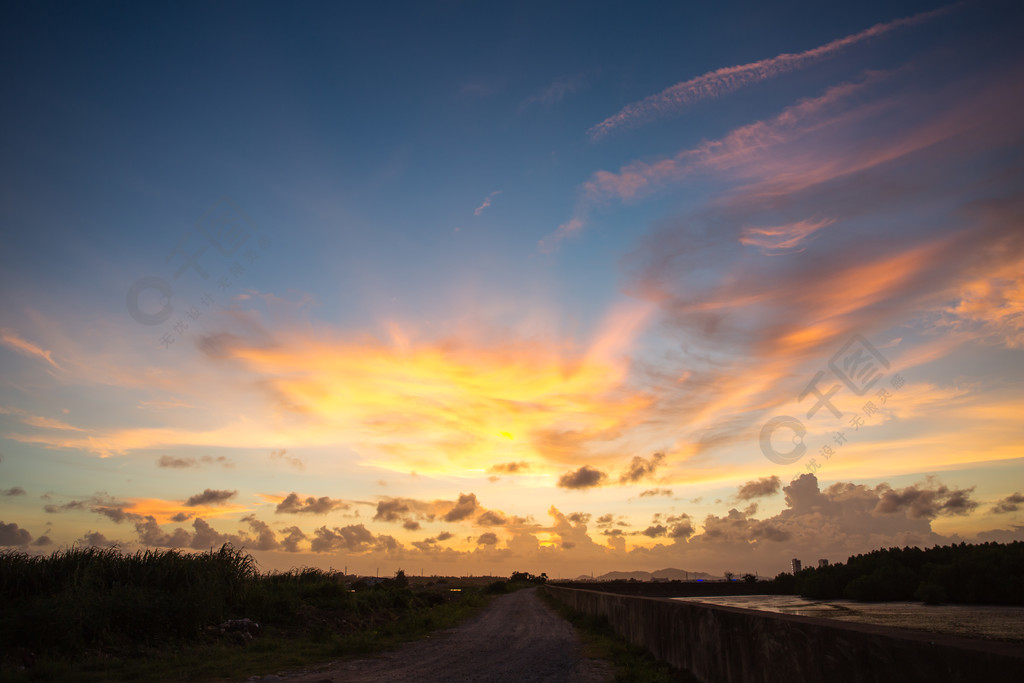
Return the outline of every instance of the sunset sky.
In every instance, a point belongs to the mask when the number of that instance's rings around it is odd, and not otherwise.
[[[339,3],[6,3],[0,22],[3,96],[0,164],[0,545],[42,554],[69,545],[205,550],[228,541],[253,552],[264,570],[310,565],[365,573],[507,574],[519,570],[562,576],[664,567],[775,576],[794,558],[839,560],[879,547],[1024,538],[1024,10],[1017,1],[980,2],[744,3],[417,3],[370,6]]]

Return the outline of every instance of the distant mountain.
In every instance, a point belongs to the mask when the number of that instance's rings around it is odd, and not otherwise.
[[[701,572],[688,571],[672,568],[667,568],[653,572],[641,571],[614,571],[593,577],[582,575],[575,579],[579,581],[593,580],[598,581],[609,581],[634,579],[638,581],[650,581],[654,579],[681,580],[702,580],[719,579],[723,577]]]

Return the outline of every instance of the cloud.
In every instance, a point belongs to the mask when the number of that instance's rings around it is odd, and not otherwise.
[[[639,497],[645,497],[664,496],[669,497],[673,495],[672,489],[662,488],[655,488],[642,491],[639,495]]]
[[[491,510],[479,515],[476,519],[477,524],[484,526],[501,526],[506,524],[508,520],[503,514],[497,511]]]
[[[0,546],[6,547],[15,546],[27,546],[32,539],[31,535],[27,530],[20,528],[18,524],[14,523],[5,523],[0,520]]]
[[[5,490],[0,490],[0,496],[9,496],[7,497],[26,495],[26,491],[22,487],[18,486],[14,486]]]
[[[284,538],[281,542],[282,549],[288,552],[299,552],[299,543],[307,539],[307,537],[298,526],[292,526],[282,530]]]
[[[652,538],[660,537],[666,535],[668,530],[665,526],[659,524],[655,526],[650,526],[646,529],[641,532],[642,534]]]
[[[82,538],[77,541],[77,544],[89,547],[93,547],[106,548],[118,546],[120,542],[107,539],[101,532],[87,532]]]
[[[579,217],[574,217],[558,226],[555,232],[545,237],[538,242],[538,249],[541,253],[548,254],[554,253],[558,248],[562,241],[581,232],[585,225],[585,221]]]
[[[278,541],[275,534],[268,524],[256,518],[252,515],[247,515],[240,520],[248,523],[251,531],[255,534],[255,538],[251,540],[248,546],[255,550],[266,551],[278,549],[281,545]]]
[[[588,523],[592,515],[588,513],[574,512],[567,515],[567,519],[574,524],[582,524],[584,525]]]
[[[497,190],[490,193],[483,201],[481,205],[477,207],[474,211],[474,216],[480,216],[484,211],[486,209],[491,206],[492,200],[500,194],[502,193],[502,190]]]
[[[1015,512],[1021,509],[1020,507],[1024,502],[1024,493],[1016,492],[1002,499],[996,503],[991,512],[995,514],[1001,514]]]
[[[483,546],[495,546],[498,542],[498,538],[496,534],[492,532],[488,532],[480,535],[477,540],[477,544]]]
[[[478,510],[478,502],[475,494],[460,494],[457,501],[448,512],[444,514],[443,520],[449,522],[453,522],[461,520],[471,516]]]
[[[162,455],[157,461],[157,466],[161,468],[183,469],[186,468],[197,468],[204,464],[221,464],[224,468],[229,468],[233,467],[233,463],[225,456],[219,456],[215,458],[207,455],[200,458],[176,456]]]
[[[305,470],[306,465],[299,457],[287,455],[287,449],[274,449],[270,453],[271,460],[283,460],[285,463],[294,468],[301,471]]]
[[[530,463],[523,461],[519,462],[511,462],[495,464],[489,468],[489,472],[504,474],[517,474],[525,472],[530,469]]]
[[[420,529],[421,527],[420,523],[412,519],[408,519],[403,522],[403,526],[406,530],[415,531]]]
[[[48,546],[53,545],[53,542],[48,535],[43,535],[34,540],[31,545],[35,547],[44,547]]]
[[[451,539],[454,535],[450,533],[445,531],[437,535],[437,541],[443,541]]]
[[[579,489],[588,488],[600,485],[607,477],[606,473],[600,471],[586,464],[577,470],[568,472],[560,476],[557,483],[558,487],[573,489]]]
[[[737,499],[747,501],[757,498],[770,496],[778,493],[781,489],[782,483],[778,476],[774,475],[747,482],[738,488]]]
[[[970,494],[974,491],[974,487],[966,489],[952,489],[929,480],[927,483],[915,484],[902,489],[892,489],[886,484],[880,485],[877,490],[881,493],[875,510],[879,514],[893,514],[904,512],[910,519],[932,519],[940,515],[967,515],[978,507],[978,503],[970,499]]]
[[[897,29],[919,24],[947,13],[962,4],[961,3],[876,25],[867,29],[800,53],[783,53],[773,57],[746,64],[722,68],[674,85],[657,94],[626,106],[615,115],[591,127],[587,132],[592,142],[599,140],[618,128],[630,127],[672,114],[697,101],[719,97],[748,85],[803,68],[830,57],[849,47],[889,33]]]
[[[556,104],[568,96],[587,88],[588,80],[583,73],[570,77],[558,79],[531,95],[520,105],[519,110],[522,111],[535,104],[549,106]]]
[[[343,500],[335,499],[325,496],[320,497],[308,496],[302,499],[297,493],[292,492],[279,502],[275,509],[275,513],[280,514],[325,514],[337,509],[347,509],[351,506]]]
[[[194,507],[204,505],[218,505],[223,504],[237,495],[238,491],[205,489],[202,493],[194,495],[188,498],[184,505],[188,507]]]
[[[157,466],[163,468],[185,468],[198,467],[199,465],[198,461],[194,458],[190,457],[185,457],[162,455],[157,462]]]
[[[379,540],[363,524],[328,529],[325,525],[315,530],[311,546],[312,552],[335,552],[339,551],[356,552],[363,552],[373,549]]]
[[[4,345],[20,354],[30,357],[42,358],[53,367],[58,370],[62,369],[53,359],[52,352],[24,339],[13,330],[6,328],[0,329],[0,344]]]
[[[620,478],[620,483],[634,483],[648,477],[652,476],[657,468],[664,464],[665,457],[664,453],[656,453],[647,460],[640,456],[634,456],[627,471]]]

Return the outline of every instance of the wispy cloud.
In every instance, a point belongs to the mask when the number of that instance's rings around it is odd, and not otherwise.
[[[474,211],[474,216],[480,216],[487,208],[491,206],[492,200],[500,194],[502,193],[502,190],[498,190],[489,194],[484,200],[481,205],[477,207]]]
[[[53,360],[52,351],[44,349],[37,345],[20,337],[15,331],[5,328],[0,330],[0,343],[17,352],[30,357],[35,357],[43,359],[56,369],[61,369],[59,365]]]
[[[875,25],[865,30],[799,53],[785,53],[755,62],[718,69],[670,87],[661,92],[626,106],[621,111],[590,128],[588,134],[593,142],[599,140],[618,128],[635,126],[676,112],[688,105],[701,100],[719,97],[748,85],[803,68],[832,56],[849,47],[887,34],[898,29],[916,25],[948,13],[962,6],[962,2],[946,7]]]
[[[568,96],[587,88],[588,80],[584,74],[577,75],[556,80],[529,96],[519,107],[520,111],[524,110],[534,105],[550,106],[559,102]]]

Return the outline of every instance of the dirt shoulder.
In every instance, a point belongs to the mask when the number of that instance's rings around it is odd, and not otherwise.
[[[543,604],[533,588],[502,596],[494,600],[482,613],[455,628],[437,632],[428,637],[370,659],[344,661],[313,671],[286,674],[254,680],[285,680],[291,683],[415,681],[482,681],[511,683],[549,681],[612,681],[612,665],[602,660],[589,659],[583,656],[580,641],[573,627]]]

